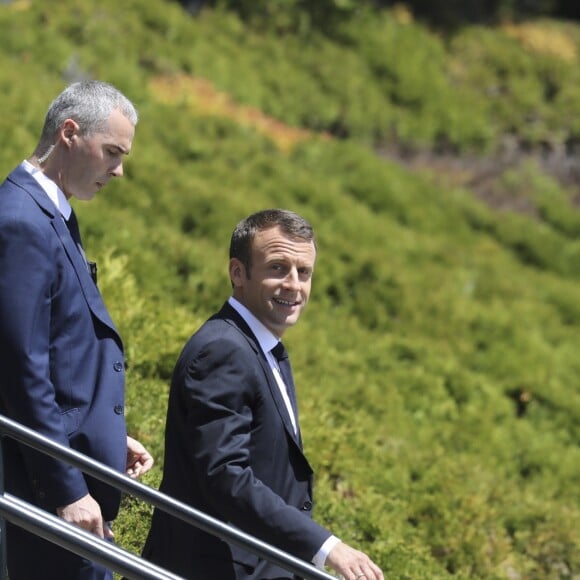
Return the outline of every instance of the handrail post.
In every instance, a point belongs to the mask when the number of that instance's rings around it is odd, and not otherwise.
[[[0,580],[7,580],[7,560],[6,537],[6,520],[2,517],[0,517]],[[5,490],[5,474],[3,450],[3,445],[4,437],[0,434],[0,495],[4,496]]]

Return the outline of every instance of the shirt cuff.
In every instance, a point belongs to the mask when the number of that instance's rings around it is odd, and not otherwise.
[[[320,569],[323,569],[328,555],[335,546],[335,545],[341,541],[340,539],[332,535],[325,542],[312,559],[314,566]]]

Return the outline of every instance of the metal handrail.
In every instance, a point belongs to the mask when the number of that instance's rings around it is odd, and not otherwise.
[[[91,533],[10,494],[6,493],[0,496],[0,514],[7,518],[13,523],[47,540],[57,544],[86,558],[112,568],[126,578],[133,580],[183,580],[181,576],[176,575],[115,545],[100,538]]]
[[[66,447],[0,414],[0,437],[8,436],[35,449],[74,466],[88,474],[171,515],[272,562],[306,580],[336,580],[333,576],[302,560],[167,495],[135,480],[75,450]],[[28,504],[4,492],[3,482],[0,482],[0,515],[19,525],[23,524],[41,529],[51,528],[49,540],[57,543],[76,553],[105,564],[115,571],[124,574],[128,578],[139,580],[146,578],[164,579],[179,578],[170,573],[83,530]],[[5,533],[2,529],[0,540],[4,546]],[[77,537],[73,541],[69,526]],[[0,465],[0,475],[4,467]],[[109,551],[114,555],[110,558]]]

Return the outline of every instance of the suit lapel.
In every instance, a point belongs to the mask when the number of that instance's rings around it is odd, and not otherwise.
[[[113,322],[104,305],[101,295],[92,279],[88,270],[87,265],[71,236],[65,223],[61,216],[57,215],[52,219],[51,223],[62,243],[78,279],[80,285],[86,301],[94,314],[106,325],[116,330]]]
[[[79,281],[85,299],[93,314],[102,322],[118,334],[117,330],[106,309],[101,296],[91,277],[86,264],[70,234],[64,220],[52,202],[34,178],[25,170],[19,167],[10,174],[9,179],[31,196],[49,220],[66,253]]]
[[[296,434],[293,425],[279,387],[273,374],[268,361],[262,351],[254,334],[244,320],[239,314],[227,301],[217,316],[231,320],[241,331],[256,354],[259,363],[263,371],[270,393],[286,430],[298,447],[302,451],[299,426]]]
[[[299,425],[297,424],[297,432],[295,432],[286,404],[281,393],[268,361],[260,350],[259,362],[267,378],[267,383],[279,413],[286,429],[297,445],[301,448]],[[298,421],[297,416],[295,421]]]

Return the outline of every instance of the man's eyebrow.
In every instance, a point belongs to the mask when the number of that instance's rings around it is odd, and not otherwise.
[[[126,149],[122,146],[117,144],[108,144],[107,147],[118,150],[121,154],[128,155],[130,151],[131,150]]]

